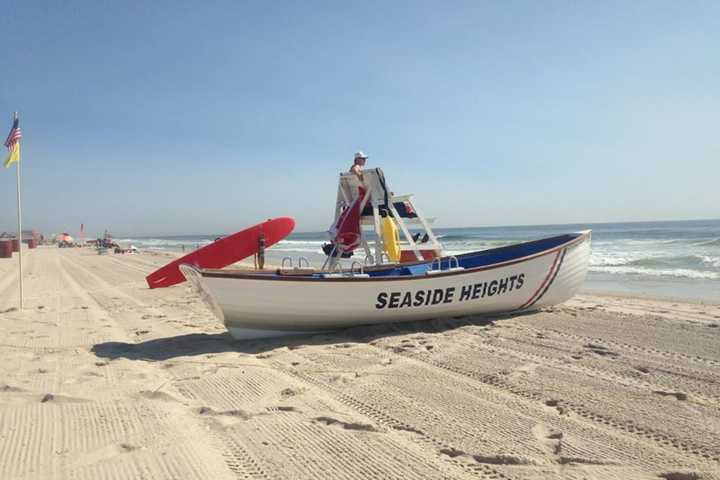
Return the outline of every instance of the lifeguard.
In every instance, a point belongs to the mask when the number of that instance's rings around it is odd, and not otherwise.
[[[363,168],[365,164],[368,157],[361,151],[359,151],[354,154],[354,161],[353,165],[350,169],[349,172],[357,176],[360,181],[364,183],[363,172]]]

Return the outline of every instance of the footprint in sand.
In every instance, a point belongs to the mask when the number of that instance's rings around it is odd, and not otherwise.
[[[207,406],[203,406],[196,410],[200,416],[211,418],[214,425],[223,429],[237,425],[239,423],[245,422],[253,417],[253,414],[238,409],[219,411]]]
[[[3,384],[5,385],[0,386],[0,392],[23,392],[24,390],[20,388],[16,387],[7,384]]]
[[[561,415],[563,415],[567,413],[567,412],[566,408],[561,405],[559,400],[553,399],[549,399],[544,402],[547,407],[550,407],[554,409]]]
[[[513,455],[491,455],[489,456],[476,454],[472,455],[472,459],[476,462],[481,464],[498,465],[537,465],[536,461],[530,458]]]
[[[237,417],[246,420],[250,419],[253,416],[248,413],[241,410],[237,409],[222,411],[217,411],[210,407],[202,406],[197,410],[199,415],[218,416]]]
[[[83,398],[78,398],[60,395],[56,395],[51,393],[47,393],[40,398],[40,403],[46,403],[50,402],[57,403],[81,403],[91,401]]]
[[[602,345],[590,343],[583,346],[593,353],[601,356],[618,357],[619,354],[610,350],[606,347]]]
[[[356,422],[346,422],[333,418],[325,416],[317,417],[312,420],[317,423],[340,428],[346,430],[350,430],[370,432],[378,432],[378,430],[375,426],[368,424]]]
[[[152,390],[154,391],[147,390],[143,390],[138,392],[138,396],[148,399],[152,400],[156,400],[174,403],[184,403],[172,395],[164,391],[160,390]]]
[[[535,375],[535,371],[539,364],[529,363],[518,367],[511,370],[504,370],[498,373],[506,376],[507,380],[516,379],[523,377],[529,377]]]
[[[272,413],[281,412],[299,412],[299,411],[296,407],[283,405],[280,405],[276,406],[266,407],[267,411]]]
[[[512,455],[497,455],[469,454],[460,450],[450,447],[452,448],[443,448],[439,450],[440,454],[447,456],[453,459],[461,458],[465,463],[475,463],[487,465],[536,465],[536,463],[533,459]]]
[[[466,455],[466,453],[460,450],[458,450],[454,448],[444,448],[439,450],[440,453],[447,456],[451,458],[455,458],[461,456]]]
[[[667,480],[701,480],[702,477],[698,474],[694,472],[668,472],[659,474],[659,478]]]
[[[558,456],[562,449],[562,445],[563,433],[559,431],[553,430],[543,423],[537,423],[532,430],[533,435],[544,450],[552,455]]]
[[[688,398],[687,394],[686,394],[682,392],[672,392],[656,390],[652,393],[658,394],[662,396],[670,396],[674,397],[678,400],[680,401],[684,401]]]
[[[283,398],[287,398],[295,396],[303,392],[301,391],[303,390],[298,390],[290,388],[284,388],[280,393],[281,397]]]

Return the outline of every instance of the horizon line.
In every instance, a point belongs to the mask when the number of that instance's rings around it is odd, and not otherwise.
[[[702,218],[698,219],[672,220],[654,220],[626,221],[614,222],[610,221],[602,222],[582,222],[538,224],[491,225],[469,226],[460,227],[446,226],[430,226],[434,229],[445,229],[498,228],[531,227],[551,227],[562,226],[585,225],[634,224],[663,223],[698,222],[705,222],[720,221],[720,218]],[[177,236],[197,236],[228,235],[236,232],[224,233],[216,233],[194,233],[170,235],[162,235],[158,234],[146,235],[142,235],[134,238],[170,237]],[[303,231],[293,231],[290,235],[297,233],[301,234],[306,233],[321,233],[326,230],[307,230]],[[111,234],[116,238],[128,237],[132,239],[132,235],[121,235]]]

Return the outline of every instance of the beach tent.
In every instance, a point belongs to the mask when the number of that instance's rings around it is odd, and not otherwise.
[[[58,242],[73,243],[73,239],[70,235],[66,233],[61,233],[63,234],[59,234],[56,238],[57,243]]]

